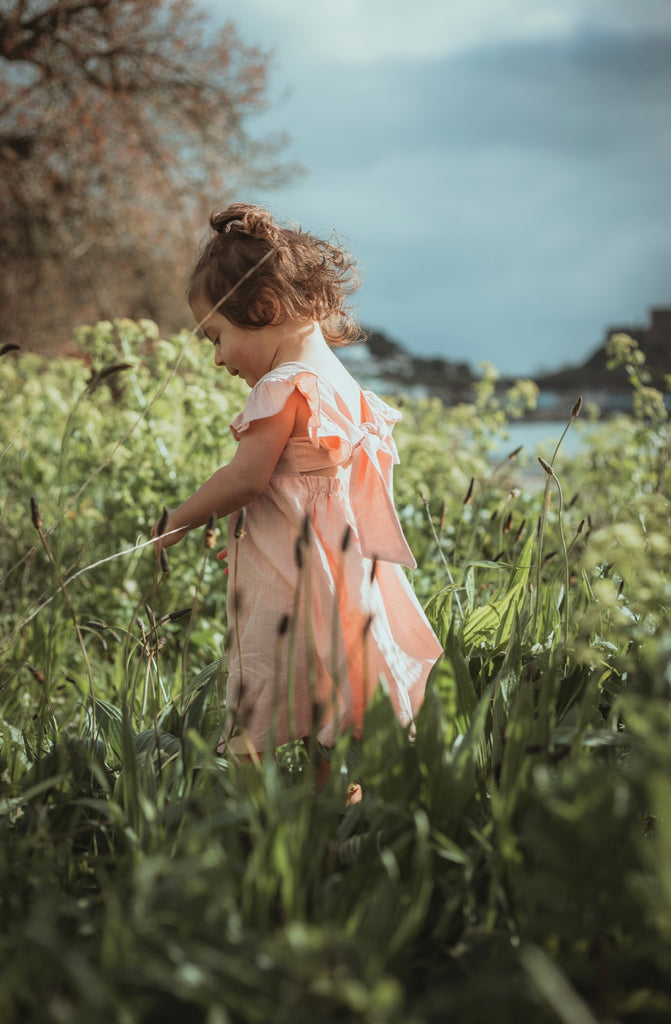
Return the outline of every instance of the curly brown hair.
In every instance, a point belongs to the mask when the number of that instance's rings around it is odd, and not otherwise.
[[[319,239],[296,226],[284,227],[276,224],[271,214],[258,206],[235,202],[223,211],[214,210],[209,219],[213,233],[204,245],[191,273],[186,296],[191,305],[194,298],[203,297],[219,308],[225,317],[239,327],[258,328],[292,319],[319,322],[326,341],[333,346],[341,346],[362,339],[365,335],[344,301],[358,288],[359,280],[354,259],[342,246]]]

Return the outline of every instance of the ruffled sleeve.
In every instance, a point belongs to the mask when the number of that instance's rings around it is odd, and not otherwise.
[[[306,400],[310,412],[307,427],[309,440],[315,448],[324,448],[329,450],[338,462],[344,462],[350,457],[353,445],[352,431],[347,429],[347,424],[335,422],[321,399],[318,375],[314,371],[300,368],[291,369],[288,363],[261,378],[250,392],[244,408],[231,424],[231,430],[236,440],[256,420],[272,417],[282,411],[294,390],[298,390]]]

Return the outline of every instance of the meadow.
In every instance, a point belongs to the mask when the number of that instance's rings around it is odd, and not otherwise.
[[[151,321],[114,321],[79,329],[74,339],[91,359],[50,359],[14,349],[0,356],[2,500],[0,558],[0,1019],[5,1024],[201,1024],[347,1022],[378,1024],[480,1023],[644,1024],[671,1019],[671,447],[664,395],[648,387],[642,353],[622,334],[611,341],[611,362],[628,366],[633,413],[593,426],[577,454],[564,455],[561,424],[553,450],[490,459],[508,424],[535,402],[534,386],[523,380],[500,396],[491,371],[484,373],[474,401],[446,410],[436,401],[398,399],[396,504],[418,565],[411,579],[444,646],[412,737],[396,724],[381,687],[369,709],[362,743],[339,742],[325,791],[317,796],[311,764],[301,744],[287,745],[257,765],[216,756],[226,667],[225,578],[215,556],[224,537],[195,531],[157,564],[147,533],[164,505],[171,507],[234,452],[228,424],[244,401],[245,386],[211,371],[210,356],[187,332],[165,340]],[[565,428],[575,432],[589,413],[577,395]],[[361,780],[365,799],[346,807],[349,780]]]

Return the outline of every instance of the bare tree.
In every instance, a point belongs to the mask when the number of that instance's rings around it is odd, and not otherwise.
[[[277,163],[283,139],[255,141],[247,130],[247,118],[266,106],[268,56],[243,44],[232,25],[214,33],[190,0],[0,0],[0,269],[0,340],[23,341],[45,330],[59,335],[77,319],[142,314],[170,320],[170,301],[187,253],[194,249],[194,223],[215,200],[228,198],[241,182],[265,184],[292,170]]]

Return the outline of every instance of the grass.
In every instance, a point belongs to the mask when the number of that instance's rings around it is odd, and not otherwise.
[[[419,568],[412,576],[446,652],[433,674],[413,738],[399,727],[381,690],[369,708],[362,745],[339,742],[325,791],[317,796],[311,763],[301,745],[288,745],[257,765],[218,756],[226,631],[221,570],[204,538],[192,537],[170,553],[169,571],[156,572],[153,554],[135,543],[154,520],[158,494],[168,504],[231,451],[221,429],[243,396],[234,381],[211,393],[185,337],[162,342],[151,325],[118,320],[82,332],[98,373],[72,361],[45,363],[24,353],[6,355],[0,365],[8,407],[0,429],[3,473],[0,692],[0,1017],[3,1022],[263,1022],[362,1021],[380,1024],[423,1024],[451,1017],[462,1022],[661,1022],[671,1014],[671,865],[668,830],[671,819],[670,601],[671,561],[667,420],[624,418],[593,434],[581,457],[546,456],[545,490],[521,491],[510,459],[493,472],[487,457],[489,442],[506,423],[506,413],[490,387],[448,416],[434,402],[404,402],[396,499]],[[351,774],[364,781],[363,803],[344,806]]]

